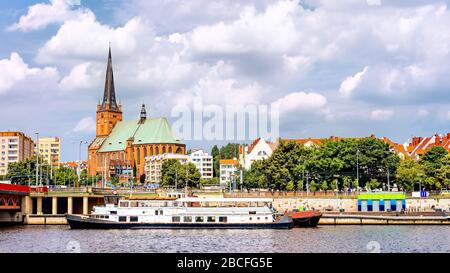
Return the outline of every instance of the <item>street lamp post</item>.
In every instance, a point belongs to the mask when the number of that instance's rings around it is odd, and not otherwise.
[[[389,166],[387,169],[387,183],[388,193],[390,190],[390,176],[389,178],[390,175],[389,170]]]
[[[307,172],[306,177],[306,188],[307,192],[306,195],[309,196],[309,172]]]
[[[36,186],[38,186],[39,180],[39,149],[39,132],[36,132],[36,163],[35,165],[36,169]]]
[[[359,191],[359,149],[357,149],[357,154],[356,152],[357,158],[357,182],[356,189],[358,193]]]
[[[79,143],[78,157],[77,172],[77,182],[75,187],[79,187],[80,186],[81,178],[81,148],[82,144],[87,144],[87,141],[80,140]],[[74,143],[76,142],[71,142]]]

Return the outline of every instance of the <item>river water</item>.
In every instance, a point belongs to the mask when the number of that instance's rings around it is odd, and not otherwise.
[[[320,226],[316,228],[297,228],[289,230],[147,230],[70,230],[68,226],[16,226],[0,228],[0,252],[80,252],[84,253],[101,252],[225,252],[229,253],[252,252],[274,253],[279,252],[342,252],[346,253],[369,252],[405,252],[409,253],[418,252],[450,252],[450,226]]]

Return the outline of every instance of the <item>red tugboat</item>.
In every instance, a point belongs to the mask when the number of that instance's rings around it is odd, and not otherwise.
[[[294,223],[294,227],[316,227],[319,221],[322,214],[320,211],[316,210],[312,210],[302,211],[294,210],[287,213],[287,215],[292,219]]]

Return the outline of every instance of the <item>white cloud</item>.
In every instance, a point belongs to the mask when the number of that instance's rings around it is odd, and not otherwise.
[[[113,28],[107,25],[103,25],[97,21],[95,15],[91,12],[87,12],[73,20],[65,21],[58,31],[38,52],[37,61],[43,63],[60,63],[72,60],[78,60],[90,61],[101,57],[103,61],[109,42],[112,42],[113,51],[115,57],[122,56],[135,60],[134,55],[144,54],[151,48],[154,37],[152,29],[140,18],[135,17],[131,19],[122,27]]]
[[[191,103],[194,97],[202,99],[203,103],[208,104],[213,104],[222,105],[226,104],[231,105],[237,105],[258,104],[266,92],[265,88],[255,82],[243,83],[232,77],[233,72],[233,68],[220,60],[217,64],[210,68],[206,75],[198,80],[192,88],[182,91],[182,95],[176,98],[177,104],[187,104]]]
[[[341,84],[339,90],[342,96],[347,97],[349,97],[352,93],[359,85],[362,80],[362,79],[367,72],[369,66],[365,66],[363,70],[357,73],[353,76],[347,77]]]
[[[74,128],[73,131],[76,132],[83,132],[88,133],[95,132],[96,127],[96,123],[94,119],[91,117],[88,117],[81,119]]]
[[[389,120],[393,115],[395,113],[391,110],[386,110],[376,109],[378,110],[373,110],[371,113],[371,118],[372,120],[381,121]]]
[[[76,1],[70,0],[50,0],[50,4],[39,3],[29,7],[26,15],[21,16],[18,22],[8,27],[8,30],[13,31],[19,30],[24,32],[41,29],[46,27],[47,25],[55,23],[62,23],[67,20],[75,18],[79,16],[87,10],[77,9],[75,10],[71,8],[76,5]]]
[[[269,6],[263,13],[258,13],[254,8],[248,7],[241,12],[240,18],[230,23],[221,22],[211,25],[200,26],[194,29],[190,38],[192,47],[194,51],[205,53],[245,53],[258,51],[261,52],[285,52],[293,46],[298,38],[297,30],[292,19],[293,13],[298,10],[298,4],[294,1],[281,1]]]
[[[289,72],[296,72],[299,70],[303,71],[307,69],[311,64],[311,63],[310,59],[304,56],[298,55],[300,56],[287,56],[285,53],[283,56],[283,60],[284,64]]]
[[[275,103],[278,103],[280,111],[283,113],[285,112],[298,111],[314,112],[315,111],[321,110],[325,107],[327,103],[327,99],[323,95],[315,93],[295,92],[296,93],[291,93],[277,100]]]
[[[82,63],[72,68],[71,72],[60,81],[60,86],[62,90],[86,89],[94,86],[98,86],[100,82],[101,76],[100,70],[94,70],[92,63],[86,62],[88,63]]]
[[[9,59],[4,59],[0,60],[0,94],[5,92],[14,87],[15,84],[22,83],[29,84],[31,90],[25,90],[30,91],[38,89],[38,86],[45,85],[47,81],[54,82],[58,76],[58,72],[56,68],[51,67],[39,68],[29,68],[28,64],[26,64],[18,53],[12,52]],[[32,84],[37,82],[37,86]]]
[[[366,0],[367,4],[370,6],[380,6],[381,4],[381,0]]]
[[[424,109],[420,109],[417,114],[418,114],[419,117],[425,117],[429,115],[429,111]]]

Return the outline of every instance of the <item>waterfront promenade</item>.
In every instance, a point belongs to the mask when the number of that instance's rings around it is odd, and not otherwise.
[[[198,190],[191,193],[200,197],[269,197],[274,198],[274,207],[281,212],[302,207],[309,209],[321,210],[324,214],[319,224],[395,224],[395,220],[402,220],[397,223],[420,224],[432,223],[436,224],[449,222],[441,218],[423,218],[426,214],[434,213],[437,208],[446,211],[450,211],[450,198],[443,196],[424,198],[406,198],[406,213],[410,219],[401,219],[394,214],[386,215],[395,219],[379,218],[381,214],[367,213],[360,213],[360,215],[371,216],[358,218],[354,215],[358,210],[356,194],[344,194],[336,195],[332,192],[324,193],[278,192],[232,192],[204,191]],[[104,197],[110,195],[118,195],[123,198],[142,199],[148,199],[161,198],[165,193],[160,191],[141,189],[132,190],[126,189],[112,189],[85,187],[75,188],[59,188],[49,189],[45,187],[31,188],[30,195],[22,197],[23,224],[34,225],[66,224],[65,214],[88,214],[95,205],[104,205]],[[420,221],[415,221],[414,217],[422,217]],[[377,218],[369,218],[378,214]],[[348,217],[344,215],[354,214]],[[431,217],[436,215],[427,215]]]

